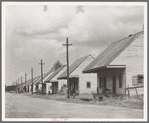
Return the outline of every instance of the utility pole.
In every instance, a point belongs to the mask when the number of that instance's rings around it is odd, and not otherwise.
[[[21,92],[22,90],[22,75],[21,77]]]
[[[67,93],[69,99],[70,97],[70,93],[69,80],[69,59],[68,46],[72,45],[73,44],[68,44],[68,36],[66,39],[66,44],[61,44],[64,46],[66,46],[66,51],[67,57],[66,55],[67,59],[67,86],[68,90]]]
[[[42,65],[46,64],[44,63],[42,63],[42,59],[41,58],[41,63],[38,64],[41,64],[41,76],[42,88],[42,97],[43,95],[43,70]]]
[[[25,93],[26,91],[26,80],[27,74],[25,72]]]
[[[17,88],[18,85],[17,80],[16,81],[16,93],[17,91],[18,86]]]
[[[20,89],[19,90],[20,83],[20,78],[18,78],[18,92]]]
[[[32,88],[31,86],[32,90],[32,96],[33,94],[33,66],[31,69],[31,74],[32,84]]]

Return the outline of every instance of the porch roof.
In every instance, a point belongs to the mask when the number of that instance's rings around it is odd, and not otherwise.
[[[72,78],[79,78],[79,75],[69,75],[70,80]],[[60,78],[57,79],[67,79],[67,76],[64,77]]]
[[[83,73],[86,73],[97,72],[97,70],[103,67],[107,66],[119,55],[135,40],[144,32],[142,31],[135,34],[131,35],[130,35],[127,37],[118,41],[113,43],[109,46],[98,56],[83,70]]]
[[[47,83],[51,83],[58,82],[58,80],[51,80],[53,81],[49,81],[43,82],[46,84]]]

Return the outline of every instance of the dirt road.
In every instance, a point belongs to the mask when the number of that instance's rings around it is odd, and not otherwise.
[[[38,98],[34,98],[30,97],[20,94],[16,94],[6,93],[6,98],[5,103],[6,101],[5,114],[6,118],[137,118],[143,118],[143,110],[139,110],[126,108],[120,107],[109,106],[93,105],[80,104],[68,103],[59,101],[47,100]]]

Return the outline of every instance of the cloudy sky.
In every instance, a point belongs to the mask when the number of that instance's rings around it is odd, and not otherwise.
[[[6,80],[6,85],[10,85],[15,81],[22,76],[24,77],[25,72],[28,74],[27,79],[31,79],[31,67],[35,68],[34,69],[34,77],[40,75],[40,66],[39,64],[42,58],[45,64],[43,68],[44,73],[50,70],[54,63],[59,59],[61,63],[66,64],[66,47],[61,45],[66,42],[66,38],[68,37],[70,43],[74,44],[69,47],[69,54],[70,64],[76,60],[76,59],[84,56],[90,54],[95,57],[98,55],[111,43],[126,37],[131,34],[141,31],[144,23],[144,10],[143,6],[115,6],[103,5],[105,6],[97,5],[52,5],[48,5],[7,5],[5,8],[5,58],[5,62],[6,72],[5,76]]]

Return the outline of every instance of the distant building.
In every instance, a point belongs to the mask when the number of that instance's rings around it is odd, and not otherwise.
[[[11,92],[16,91],[16,86],[14,85],[10,85],[12,86],[8,86],[4,89],[7,89],[4,91],[8,92]]]
[[[50,75],[54,72],[52,71],[48,71],[44,76],[43,74],[43,93],[45,94],[49,92],[46,90],[46,84],[44,82],[49,76],[52,76]],[[42,80],[40,75],[40,79],[36,82],[36,91],[40,93],[42,93]]]
[[[96,79],[97,75],[93,74],[88,74],[88,73],[86,74],[82,73],[82,72],[88,64],[92,62],[94,59],[91,55],[87,55],[87,56],[81,58],[77,60],[72,64],[70,65],[69,70],[69,77],[70,89],[71,93],[81,94],[82,93],[89,93],[96,92],[97,84]],[[58,80],[67,80],[67,68],[58,78]]]
[[[32,92],[32,89],[34,94],[36,91],[36,83],[40,78],[40,76],[35,77],[33,78],[33,82],[32,81],[32,80],[31,78],[27,85],[28,89],[27,88],[28,92]],[[33,86],[32,88],[32,83],[33,83]]]
[[[83,73],[97,73],[97,83],[99,90],[100,93],[106,93],[107,88],[108,89],[114,94],[125,94],[126,92],[126,87],[130,87],[135,86],[139,84],[143,84],[144,66],[144,45],[143,32],[138,32],[138,33],[130,35],[127,37],[123,39],[113,43],[109,46],[83,70]],[[143,93],[143,88],[142,90],[140,89],[139,93]]]
[[[44,84],[46,84],[46,93],[50,93],[49,92],[53,94],[54,94],[58,91],[61,91],[62,90],[66,92],[66,86],[65,86],[67,82],[66,80],[57,80],[57,79],[66,69],[66,65],[64,65],[62,66],[53,72],[49,77],[44,80]]]

